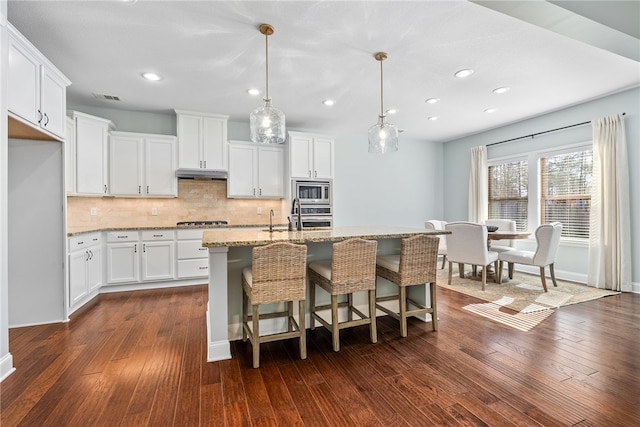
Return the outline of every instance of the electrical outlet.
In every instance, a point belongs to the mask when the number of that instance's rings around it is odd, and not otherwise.
[[[96,216],[97,214],[97,209],[96,207],[92,207],[91,209],[90,207],[90,215],[92,216]]]
[[[151,208],[151,215],[153,216],[157,216],[158,214],[158,209],[156,207],[152,207],[154,208]]]
[[[258,207],[257,209],[257,213],[258,215],[262,215],[262,207]]]

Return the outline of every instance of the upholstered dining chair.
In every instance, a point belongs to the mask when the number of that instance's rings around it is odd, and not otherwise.
[[[554,286],[557,286],[554,269],[554,264],[556,257],[562,231],[562,223],[558,222],[551,222],[553,223],[540,225],[536,230],[535,235],[537,243],[537,247],[535,251],[516,250],[499,253],[499,263],[498,272],[501,277],[503,262],[514,263],[537,266],[540,268],[540,275],[543,288],[546,293],[548,291],[546,283],[545,272],[545,267],[549,266],[550,275]]]
[[[376,312],[375,308],[376,290],[376,259],[377,241],[358,238],[352,238],[332,244],[332,260],[319,260],[309,263],[307,272],[310,286],[310,328],[314,330],[316,320],[331,332],[333,340],[333,350],[337,352],[340,348],[339,331],[343,329],[368,324],[370,329],[370,338],[372,343],[377,343]],[[368,291],[369,316],[365,315],[353,305],[353,292]],[[316,306],[316,285],[325,290],[330,296],[330,304]],[[340,322],[338,310],[341,306],[347,308],[347,319]],[[319,311],[330,309],[330,323],[318,314]],[[338,296],[347,294],[347,301],[338,302]],[[360,317],[354,320],[353,313]]]
[[[447,250],[446,235],[439,236],[438,256],[442,256],[442,264],[441,269],[444,269],[447,256]],[[425,228],[431,230],[445,230],[446,221],[438,220],[429,220],[425,222]]]
[[[464,264],[469,264],[477,266],[482,266],[482,291],[485,287],[487,274],[487,266],[493,264],[496,271],[498,270],[498,253],[489,251],[487,245],[487,235],[488,233],[486,225],[468,222],[452,222],[445,225],[445,230],[450,231],[453,233],[447,236],[447,244],[449,267],[448,283],[451,284],[452,276],[452,264],[457,263],[459,267],[459,271],[460,277],[464,277]],[[496,274],[496,283],[500,283],[499,275]]]
[[[376,275],[398,285],[398,294],[376,298],[376,308],[386,313],[400,322],[400,330],[402,338],[407,336],[407,317],[430,313],[432,321],[432,329],[437,332],[438,326],[436,289],[436,278],[438,247],[438,236],[418,235],[402,239],[400,255],[382,255],[377,257],[376,264]],[[416,285],[430,285],[430,307],[426,307],[408,298],[407,293],[407,288]],[[398,300],[399,312],[394,311],[378,303],[393,300]]]
[[[298,337],[301,360],[307,358],[305,318],[306,278],[306,266],[307,246],[303,245],[284,242],[278,242],[267,245],[254,247],[252,251],[252,266],[242,269],[243,305],[242,309],[243,325],[243,341],[250,339],[253,351],[253,367],[258,369],[259,365],[261,343]],[[287,331],[268,335],[260,336],[259,320],[278,317],[287,317]],[[279,302],[285,302],[285,311],[259,314],[259,308],[260,304],[269,304]],[[298,301],[298,323],[293,314],[293,305],[294,301]],[[247,314],[249,302],[252,308],[252,315]]]
[[[484,221],[484,224],[488,226],[497,226],[499,231],[509,231],[516,232],[516,221],[507,219],[490,219]],[[516,249],[515,248],[515,240],[500,240],[501,244],[498,245],[492,242],[489,248],[489,250],[500,253]],[[513,275],[514,263],[508,263],[508,277],[513,280]]]

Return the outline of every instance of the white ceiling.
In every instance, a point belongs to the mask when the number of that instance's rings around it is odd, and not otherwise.
[[[607,8],[606,19],[597,22],[560,7],[557,2],[380,1],[119,1],[8,1],[8,19],[73,82],[67,91],[69,103],[107,108],[168,113],[178,109],[228,114],[233,121],[248,121],[249,112],[262,103],[245,92],[249,87],[265,88],[265,38],[256,29],[262,22],[275,26],[275,34],[269,38],[270,93],[274,105],[285,112],[288,127],[330,133],[362,133],[376,122],[379,111],[379,65],[372,56],[380,50],[389,53],[384,65],[385,108],[397,108],[400,112],[389,119],[405,132],[400,137],[445,141],[528,118],[640,85],[640,46],[637,15],[639,2],[578,2]],[[159,82],[147,82],[139,76],[145,71],[155,71],[165,78]],[[472,67],[476,72],[464,81],[453,76],[455,70]],[[93,93],[119,96],[120,102],[95,99]],[[506,85],[512,89],[503,95],[492,94],[492,89]],[[320,104],[326,97],[337,100],[331,109]],[[441,98],[435,106],[424,103],[430,97]],[[427,116],[440,116],[438,121],[428,121]],[[497,110],[491,114],[483,112],[490,107]],[[621,31],[612,28],[619,21]],[[531,7],[542,7],[534,14]]]

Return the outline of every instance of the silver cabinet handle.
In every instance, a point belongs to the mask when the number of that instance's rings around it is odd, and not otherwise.
[[[38,124],[40,124],[44,116],[43,115],[41,111],[41,110],[38,109],[37,112],[39,115],[38,121],[37,119]]]
[[[104,188],[104,193],[107,194],[107,186],[105,183]]]
[[[139,184],[138,189],[138,194],[141,194],[141,187]]]
[[[89,259],[90,261],[93,257],[93,254],[91,250],[87,251],[89,252]]]
[[[87,251],[85,251],[85,261],[89,261],[90,257],[89,256],[89,252]]]
[[[143,253],[146,253],[146,244],[143,244]]]
[[[45,112],[44,117],[46,119],[44,123],[44,127],[45,125],[46,127],[49,122],[49,119],[47,114]]]
[[[260,187],[259,192],[260,197],[262,194],[262,190]]]
[[[134,244],[134,253],[137,253],[137,244]]]
[[[254,187],[253,192],[254,197],[256,194],[256,190]]]
[[[309,178],[311,178],[312,174],[311,176],[311,170],[309,170],[308,173]]]
[[[314,177],[317,178],[317,171],[318,170],[314,171]]]
[[[149,185],[147,185],[146,188],[146,193],[149,194]]]

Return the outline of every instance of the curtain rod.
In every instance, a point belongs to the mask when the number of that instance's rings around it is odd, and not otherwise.
[[[519,137],[501,141],[492,143],[486,145],[487,147],[501,144],[518,140],[529,138],[533,138],[536,136],[552,132],[566,129],[574,127],[580,126],[591,123],[591,121],[587,121],[579,123],[570,125],[553,129],[532,134]],[[622,115],[626,115],[626,112],[623,112]]]

